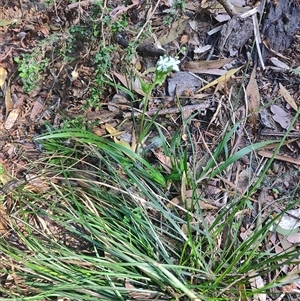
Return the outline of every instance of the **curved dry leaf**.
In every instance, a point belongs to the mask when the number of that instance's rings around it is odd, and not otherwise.
[[[248,106],[248,110],[247,114],[248,116],[247,121],[255,128],[256,128],[258,120],[258,115],[260,104],[260,95],[258,86],[255,76],[256,78],[256,72],[255,68],[254,68],[250,77],[250,79],[246,89],[246,95],[247,95],[246,99]]]
[[[145,96],[145,94],[142,90],[140,82],[137,77],[136,80],[128,82],[126,78],[122,75],[118,73],[113,71],[112,73],[123,85],[124,86],[128,89],[131,90],[131,88],[137,93],[140,95]]]
[[[280,124],[282,128],[286,129],[290,126],[291,122],[291,119],[288,113],[280,107],[277,105],[271,105],[270,109],[273,114],[274,114],[272,117],[276,122]]]
[[[1,66],[0,67],[0,87],[3,91],[4,89],[4,85],[7,78],[7,73],[6,69]]]
[[[118,136],[123,133],[124,133],[124,131],[120,131],[116,129],[111,125],[109,124],[105,124],[105,128],[106,130],[110,135],[111,136],[116,137],[114,136]]]
[[[116,113],[123,109],[124,107],[128,107],[130,106],[130,102],[128,100],[124,95],[125,94],[120,93],[116,93],[112,98],[110,102],[108,104],[108,110],[112,112]]]
[[[1,204],[0,205],[0,232],[3,237],[6,233],[7,235],[7,225],[9,225],[9,220],[10,220],[8,215],[7,212],[6,208]]]
[[[279,91],[280,95],[282,95],[286,102],[296,111],[298,110],[298,107],[296,103],[290,94],[280,82],[279,84],[280,89]]]
[[[130,9],[131,9],[139,4],[139,1],[137,0],[132,0],[132,4],[127,6],[123,5],[118,6],[111,11],[110,13],[112,20],[113,21],[114,21],[120,16],[124,14]]]
[[[286,238],[290,243],[295,244],[299,244],[300,242],[300,234],[299,232],[291,235],[288,235]]]
[[[173,41],[179,37],[186,27],[190,18],[186,16],[184,16],[172,24],[171,28],[168,33],[162,32],[159,37],[158,35],[158,40],[162,46],[164,46]]]
[[[9,130],[10,129],[14,126],[15,122],[17,119],[19,115],[19,113],[20,113],[18,108],[11,110],[10,113],[9,113],[4,125],[5,129]]]
[[[50,188],[51,188],[46,179],[46,178],[32,174],[27,174],[26,176],[26,180],[29,182],[24,186],[24,190],[25,190],[38,193],[43,193],[50,190]]]
[[[288,65],[283,62],[279,60],[275,57],[271,57],[270,60],[273,64],[275,66],[279,68],[284,71],[288,70],[291,68]]]
[[[130,150],[132,150],[131,146],[130,146],[129,142],[126,141],[122,139],[118,139],[115,137],[113,138],[115,143],[126,148]]]
[[[206,52],[212,48],[212,45],[206,45],[204,46],[199,46],[194,49],[194,53],[199,54],[205,53]]]
[[[0,20],[0,27],[9,25],[15,23],[16,23],[20,20],[18,19],[4,19]]]
[[[5,102],[6,116],[8,116],[9,112],[13,109],[14,105],[14,104],[11,98],[11,91],[10,86],[7,86],[5,93]]]
[[[44,105],[44,101],[42,97],[39,97],[35,102],[33,107],[31,111],[30,118],[32,120],[34,120],[40,116],[42,112]]]
[[[252,291],[256,291],[256,290],[264,287],[264,282],[261,276],[256,276],[254,277],[250,277],[249,281],[252,289],[254,290]],[[253,299],[253,300],[260,301],[266,301],[267,295],[264,293],[257,293],[259,294],[254,294]],[[254,273],[249,272],[250,276],[252,276]]]
[[[243,67],[244,66],[240,66],[240,67],[233,69],[230,70],[225,74],[221,76],[215,80],[211,82],[197,91],[197,93],[198,93],[204,90],[220,83],[226,83],[226,81],[228,81],[232,75],[233,75]]]
[[[291,235],[297,233],[299,233],[298,232],[300,225],[300,219],[299,221],[300,215],[300,210],[299,208],[297,209],[293,209],[286,211],[282,217],[281,217],[276,226],[277,228],[278,226],[281,227],[284,231],[285,229],[287,234],[282,234],[285,235]]]
[[[228,59],[224,59],[212,61],[201,61],[203,60],[197,61],[190,61],[184,62],[182,66],[181,67],[182,70],[197,73],[204,73],[203,71],[209,70],[213,69],[212,70],[218,69],[229,63],[234,59],[230,58],[226,58]],[[226,71],[224,70],[219,70],[222,71],[226,73]]]
[[[273,157],[275,159],[291,163],[295,164],[300,165],[300,159],[296,159],[288,156],[278,155],[277,155]],[[274,154],[273,152],[261,150],[262,151],[258,151],[258,154],[263,157],[270,158],[272,158]]]
[[[193,200],[193,196],[195,193],[195,191],[191,190],[186,190],[184,193],[184,200],[183,200],[181,195],[179,195],[171,200],[167,205],[168,208],[170,208],[173,206],[174,206],[180,209],[187,207],[191,207],[192,206],[194,202]],[[201,209],[206,210],[216,210],[220,208],[200,200],[198,200],[198,204]],[[202,190],[198,189],[196,190],[196,194],[201,193],[201,191]]]
[[[157,151],[157,152],[153,150],[154,151],[152,151],[155,156],[162,165],[167,171],[169,173],[170,173],[172,166],[171,160],[169,156],[167,156],[161,151]]]

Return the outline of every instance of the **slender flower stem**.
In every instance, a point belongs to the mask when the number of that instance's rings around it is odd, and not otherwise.
[[[141,143],[143,136],[142,138],[143,127],[144,129],[145,117],[146,113],[149,101],[149,100],[152,90],[155,87],[151,87],[150,93],[146,93],[146,95],[144,99],[143,104],[142,113],[140,123],[140,127],[138,141],[137,146],[138,148],[140,143]]]
[[[144,129],[146,111],[147,111],[149,101],[152,91],[155,87],[157,84],[157,86],[161,86],[166,79],[167,75],[172,71],[179,71],[179,69],[178,65],[180,61],[175,59],[171,57],[163,57],[161,56],[157,63],[157,66],[155,72],[155,76],[154,80],[152,84],[150,84],[146,82],[140,77],[139,78],[142,88],[142,89],[145,94],[145,96],[143,102],[143,107],[140,122],[140,127],[137,148],[139,147],[141,142],[142,142],[143,136],[142,134]]]

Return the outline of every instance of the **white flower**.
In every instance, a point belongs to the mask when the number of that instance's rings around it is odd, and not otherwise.
[[[160,71],[165,72],[169,72],[173,70],[174,71],[179,71],[179,69],[178,65],[180,62],[180,61],[175,59],[172,57],[164,57],[160,56],[160,58],[157,63],[157,70]]]

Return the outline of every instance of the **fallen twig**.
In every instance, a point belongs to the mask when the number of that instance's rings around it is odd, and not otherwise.
[[[179,113],[183,111],[192,111],[208,109],[210,106],[211,108],[211,101],[207,100],[208,101],[204,101],[198,104],[191,105],[187,105],[179,108],[178,107],[166,109],[159,110],[161,109],[150,110],[145,112],[145,115],[152,116],[156,115],[161,115],[174,114]],[[137,111],[133,112],[127,112],[123,114],[124,118],[129,118],[133,116],[137,117],[142,115],[142,112],[140,111]]]
[[[237,14],[237,12],[235,8],[230,2],[229,0],[217,0],[224,8],[230,17],[232,17]]]
[[[88,5],[96,2],[96,0],[84,0],[86,1],[81,1],[67,5],[68,10],[69,9],[72,9],[78,6],[86,6]]]
[[[291,137],[300,138],[300,133],[299,131],[295,132],[290,132],[287,134],[283,132],[273,131],[262,130],[260,133],[261,136],[278,136],[282,137],[286,135],[287,137]]]
[[[295,164],[300,165],[300,159],[294,158],[284,155],[275,155],[275,157],[273,152],[261,150],[261,151],[258,152],[259,155],[264,157],[271,158],[272,158],[283,161]]]
[[[258,20],[257,19],[257,15],[255,14],[253,14],[252,17],[254,28],[254,33],[256,45],[257,51],[261,65],[263,70],[265,70],[265,67],[260,47],[261,47],[261,40],[260,36]]]

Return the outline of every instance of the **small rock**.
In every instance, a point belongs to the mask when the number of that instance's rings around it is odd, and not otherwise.
[[[202,81],[194,76],[187,72],[176,72],[173,77],[168,79],[168,91],[169,95],[173,97],[177,93],[178,96],[180,96],[186,91],[192,91],[194,94],[202,85]]]

